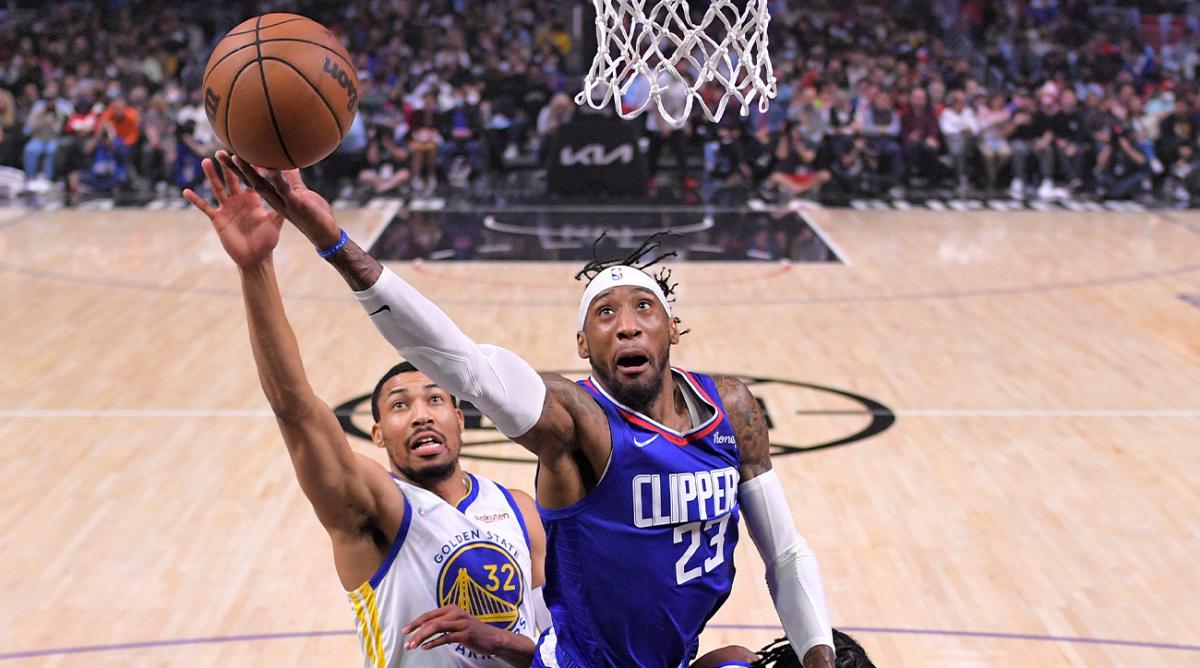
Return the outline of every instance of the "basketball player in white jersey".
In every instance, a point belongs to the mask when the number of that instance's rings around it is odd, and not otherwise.
[[[301,230],[348,283],[378,330],[401,354],[444,387],[469,400],[508,437],[538,456],[537,503],[548,537],[545,596],[554,626],[540,637],[535,668],[683,668],[694,658],[703,628],[733,588],[733,552],[743,520],[764,562],[770,594],[786,635],[805,668],[833,668],[833,638],[816,556],[795,529],[783,483],[772,469],[768,429],[759,403],[740,379],[691,373],[671,366],[670,349],[681,340],[669,299],[672,287],[663,275],[648,275],[640,250],[628,258],[590,263],[580,274],[589,279],[579,303],[576,340],[579,357],[589,361],[592,377],[576,383],[556,374],[540,374],[512,351],[473,341],[427,298],[349,239],[323,198],[305,187],[298,171],[259,170],[239,158],[220,151],[218,157]]]
[[[391,471],[352,450],[334,412],[314,394],[306,378],[295,337],[286,318],[271,259],[283,218],[263,208],[258,194],[242,187],[229,171],[224,181],[217,176],[212,161],[202,163],[219,205],[214,208],[189,189],[184,195],[211,219],[222,244],[239,268],[253,352],[262,386],[277,420],[300,484],[332,542],[335,569],[353,608],[367,668],[475,668],[531,664],[537,631],[549,622],[540,598],[546,537],[531,497],[462,470],[459,463],[463,417],[455,398],[410,364],[395,365],[377,384],[372,395],[373,442],[387,452]]]

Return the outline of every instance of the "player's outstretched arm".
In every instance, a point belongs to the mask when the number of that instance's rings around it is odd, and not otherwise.
[[[236,173],[305,234],[345,279],[381,334],[409,361],[447,391],[470,401],[506,435],[544,459],[575,449],[578,421],[583,417],[603,428],[588,433],[590,440],[607,447],[608,437],[601,410],[592,402],[584,402],[584,391],[560,376],[541,376],[522,358],[505,349],[472,341],[439,307],[349,239],[339,227],[327,202],[318,194],[306,188],[297,170],[281,171],[255,168],[244,160],[222,151],[217,154],[223,165]]]
[[[790,510],[780,482],[771,465],[768,428],[759,404],[745,384],[736,378],[718,377],[715,381],[728,418],[733,426],[741,460],[738,496],[740,509],[753,541],[765,563],[769,590],[788,639],[806,668],[833,668],[835,656],[830,622],[816,557],[803,538],[796,532]]]
[[[332,410],[314,395],[306,377],[295,336],[286,318],[271,258],[283,220],[280,214],[264,209],[257,193],[244,189],[231,172],[220,179],[211,160],[204,160],[203,167],[218,203],[216,208],[189,189],[184,192],[186,198],[209,217],[225,250],[239,268],[253,353],[262,388],[276,416],[302,488],[323,525],[331,531],[359,532],[380,514],[381,487],[386,490],[386,473],[374,464],[377,475],[353,453]],[[391,522],[398,526],[403,514],[403,503],[393,504]]]

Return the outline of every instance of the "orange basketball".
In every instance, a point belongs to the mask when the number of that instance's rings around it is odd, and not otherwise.
[[[244,21],[227,33],[214,50],[206,67],[203,83],[206,113],[222,143],[230,150],[255,165],[278,169],[308,167],[326,157],[337,147],[348,132],[358,106],[356,73],[347,50],[327,28],[305,17],[286,13],[269,13]]]

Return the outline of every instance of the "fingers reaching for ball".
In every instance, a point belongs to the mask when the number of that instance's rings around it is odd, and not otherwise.
[[[259,194],[271,207],[289,220],[319,248],[331,246],[339,240],[341,231],[328,202],[316,192],[307,188],[298,170],[277,170],[256,167],[240,156],[222,150],[217,152],[216,157],[224,169],[234,174],[247,186]]]

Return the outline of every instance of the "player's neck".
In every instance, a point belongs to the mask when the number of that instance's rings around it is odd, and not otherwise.
[[[686,402],[682,394],[681,389],[675,379],[673,370],[664,374],[662,388],[658,395],[648,408],[647,415],[656,421],[665,426],[680,432],[687,431],[693,426]]]
[[[438,496],[451,505],[457,505],[470,492],[470,484],[465,473],[456,465],[454,472],[449,476],[442,480],[424,485],[422,487]]]

